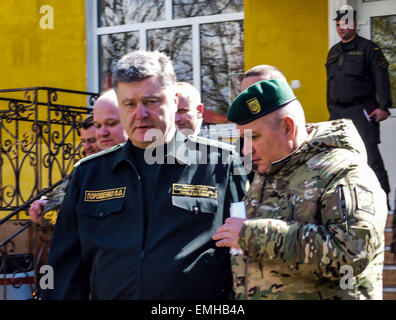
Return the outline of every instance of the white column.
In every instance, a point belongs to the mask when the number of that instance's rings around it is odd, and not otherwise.
[[[92,92],[98,92],[99,88],[99,69],[98,46],[98,37],[96,32],[97,28],[97,1],[87,0],[85,2],[86,24],[86,63],[87,66],[86,71],[87,87],[87,91]]]
[[[198,23],[193,23],[192,26],[192,54],[193,76],[193,82],[194,86],[198,89],[199,92],[201,92],[201,73],[200,52],[200,24]]]

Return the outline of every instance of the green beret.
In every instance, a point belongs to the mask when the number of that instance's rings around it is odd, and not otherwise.
[[[227,113],[227,119],[238,124],[245,124],[274,111],[296,99],[293,91],[286,81],[275,79],[257,82],[250,86],[235,99],[231,105]]]

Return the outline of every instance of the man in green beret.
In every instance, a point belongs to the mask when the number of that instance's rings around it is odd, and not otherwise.
[[[364,145],[356,129],[350,120],[306,124],[303,108],[284,78],[256,82],[247,87],[233,102],[227,114],[229,120],[235,122],[245,140],[244,153],[250,153],[256,173],[251,186],[244,199],[247,219],[229,217],[213,236],[217,246],[240,249],[244,253],[232,257],[235,295],[237,299],[382,299],[382,274],[384,254],[384,230],[387,213],[386,196],[373,172],[367,164]],[[245,84],[251,80],[244,78]]]

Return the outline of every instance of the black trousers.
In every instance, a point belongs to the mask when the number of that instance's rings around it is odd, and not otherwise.
[[[360,135],[365,145],[367,153],[368,164],[373,170],[386,194],[390,194],[390,187],[388,175],[385,169],[383,160],[377,145],[380,143],[380,132],[378,123],[369,123],[369,122],[364,115],[363,110],[364,105],[359,105],[347,107],[336,105],[329,105],[328,108],[330,115],[330,120],[334,120],[344,118],[352,120]]]

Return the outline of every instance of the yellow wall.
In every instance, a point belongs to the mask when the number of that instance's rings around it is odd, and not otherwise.
[[[84,91],[86,90],[86,33],[85,0],[1,0],[0,11],[0,89],[43,86]],[[27,166],[22,172],[21,193],[30,195],[34,182],[34,172]],[[2,167],[2,188],[7,185],[15,186],[15,179],[10,160],[5,160]],[[53,7],[54,29],[42,29],[39,22],[50,22],[42,20],[48,12],[40,13],[40,8],[47,5]],[[65,100],[61,98],[63,94],[59,94],[59,101],[66,104],[86,106],[86,98],[82,96],[70,97]],[[26,125],[20,131],[31,132],[32,128]],[[13,124],[5,124],[9,130],[13,131]],[[2,103],[0,109],[6,109],[9,105]],[[2,94],[1,96],[10,96],[10,94]],[[46,174],[43,174],[45,184]],[[3,143],[7,137],[3,136]],[[5,215],[1,211],[0,217]],[[10,187],[4,191],[9,191]]]
[[[1,0],[0,19],[0,62],[1,70],[6,70],[6,77],[4,73],[0,78],[0,89],[35,86],[48,86],[86,91],[86,87],[85,4],[85,0]],[[54,10],[54,29],[44,30],[40,28],[40,19],[45,15],[40,13],[40,8],[45,5],[51,5]]]
[[[294,92],[303,104],[308,122],[328,120],[328,114],[326,106],[326,75],[324,66],[328,50],[328,0],[244,0],[245,22],[245,70],[259,64],[267,64],[276,66],[284,73],[288,80],[300,80],[302,86]]]

